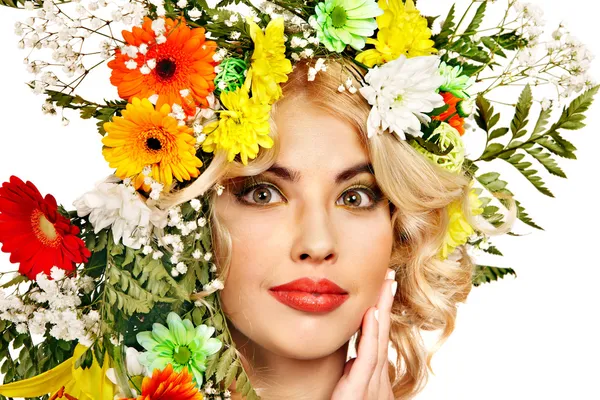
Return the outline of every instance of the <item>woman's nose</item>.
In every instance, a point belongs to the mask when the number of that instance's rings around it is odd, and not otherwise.
[[[296,219],[294,242],[292,248],[292,257],[294,261],[300,261],[318,264],[323,262],[332,263],[338,258],[335,229],[335,225],[333,224],[327,211],[324,207],[303,205],[298,211]]]

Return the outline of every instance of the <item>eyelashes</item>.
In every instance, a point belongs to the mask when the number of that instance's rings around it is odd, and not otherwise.
[[[243,205],[258,207],[264,207],[283,202],[287,202],[287,199],[276,185],[266,180],[258,180],[253,177],[249,177],[243,183],[241,188],[232,191],[236,201]],[[385,197],[377,184],[369,182],[360,181],[345,189],[336,200],[336,204],[343,207],[356,210],[373,210]],[[358,201],[358,205],[352,205],[352,201]],[[352,194],[351,198],[345,197],[349,194]],[[340,199],[344,201],[340,205]],[[371,203],[364,206],[363,203]],[[274,198],[275,202],[271,202]]]

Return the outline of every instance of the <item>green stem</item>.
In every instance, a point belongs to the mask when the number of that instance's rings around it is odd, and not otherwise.
[[[455,38],[460,26],[469,12],[472,7],[476,1],[474,0],[471,1],[471,2],[463,14],[461,18],[457,24],[455,28],[453,33],[448,40],[448,43],[451,43],[454,38]]]
[[[129,380],[125,368],[125,364],[123,358],[123,346],[119,345],[114,347],[113,359],[115,364],[115,374],[117,379],[118,387],[122,390],[124,395],[128,398],[133,398],[133,393],[130,388],[128,382]]]

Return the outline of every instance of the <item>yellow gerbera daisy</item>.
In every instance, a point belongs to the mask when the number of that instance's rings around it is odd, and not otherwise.
[[[254,43],[254,50],[251,59],[251,70],[254,72],[252,82],[252,96],[264,103],[271,104],[282,96],[282,91],[279,83],[288,81],[288,75],[292,70],[292,64],[285,56],[284,22],[283,18],[277,18],[270,21],[264,33],[260,27],[253,21],[251,17],[247,17],[247,21],[250,31],[250,35]]]
[[[459,201],[455,201],[448,206],[449,224],[444,241],[444,242],[440,251],[440,258],[445,259],[453,252],[456,247],[463,245],[466,243],[470,235],[474,233],[474,230],[467,220],[463,212],[461,202]],[[478,215],[483,213],[482,203],[479,199],[475,190],[471,190],[469,193],[469,204],[471,215]]]
[[[378,5],[385,12],[376,18],[378,28],[377,39],[369,38],[365,42],[375,45],[375,49],[369,49],[358,54],[356,60],[370,67],[383,64],[397,58],[402,54],[408,57],[427,56],[438,51],[433,47],[434,42],[430,40],[432,33],[428,26],[427,19],[421,16],[413,1],[407,0],[404,4],[402,0],[379,0]]]
[[[248,158],[254,159],[259,152],[259,145],[265,148],[271,148],[274,143],[270,135],[269,114],[271,106],[261,102],[255,97],[250,98],[247,84],[231,92],[223,92],[220,97],[221,102],[226,109],[219,112],[219,119],[206,125],[202,131],[208,136],[202,144],[203,150],[207,152],[227,151],[227,159],[231,162],[239,153],[243,164],[247,166]]]
[[[199,176],[199,168],[203,164],[195,155],[196,151],[194,146],[196,142],[192,129],[186,126],[180,126],[177,120],[169,115],[171,110],[169,104],[164,104],[158,111],[149,100],[134,98],[122,113],[122,117],[114,117],[112,121],[104,124],[107,135],[102,139],[104,156],[111,168],[117,168],[115,174],[122,179],[131,178],[136,189],[142,187],[147,191],[151,188],[144,183],[145,176],[141,173],[146,165],[151,167],[151,177],[155,180],[168,186],[172,183],[174,176],[179,182]]]

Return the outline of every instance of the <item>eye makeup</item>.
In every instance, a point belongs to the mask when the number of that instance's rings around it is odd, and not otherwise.
[[[247,177],[242,181],[232,186],[232,193],[236,201],[240,204],[255,207],[265,207],[278,203],[267,204],[253,203],[243,198],[253,190],[263,187],[274,191],[287,202],[287,198],[277,186],[275,183],[258,175],[257,177]],[[371,204],[367,206],[358,206],[338,205],[345,208],[353,210],[362,210],[367,211],[376,208],[385,197],[378,185],[374,182],[370,182],[367,180],[361,180],[351,185],[342,192],[336,201],[350,191],[362,191],[370,198]]]

